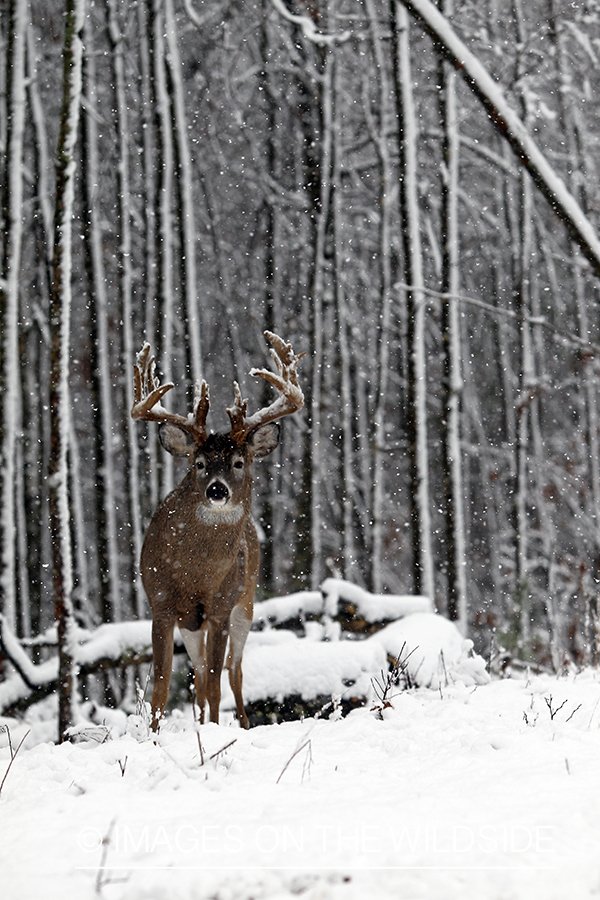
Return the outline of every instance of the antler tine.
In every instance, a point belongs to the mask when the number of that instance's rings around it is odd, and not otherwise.
[[[248,400],[244,400],[238,383],[234,381],[234,403],[232,407],[225,409],[229,416],[231,423],[231,435],[233,439],[238,439],[244,436],[247,432],[245,425]]]
[[[162,397],[175,386],[171,382],[161,385],[155,373],[156,364],[155,357],[150,355],[150,344],[146,341],[137,356],[134,366],[134,401],[131,412],[133,420],[141,420],[161,423],[165,422],[176,425],[191,433],[197,438],[202,440],[206,438],[205,420],[208,409],[208,385],[205,390],[200,392],[198,407],[201,412],[196,409],[194,417],[185,417],[167,411],[161,404]]]
[[[196,382],[194,393],[194,425],[199,434],[203,434],[203,440],[207,438],[206,421],[210,405],[209,384],[204,380],[201,382]]]
[[[297,363],[305,354],[295,355],[292,345],[270,331],[264,331],[265,336],[273,346],[270,351],[277,369],[276,373],[266,369],[251,369],[250,375],[263,378],[279,390],[279,395],[270,406],[261,409],[250,417],[246,417],[247,400],[243,400],[238,384],[234,383],[235,397],[234,406],[227,410],[232,424],[231,434],[233,438],[239,440],[257,427],[298,411],[304,404],[304,397],[297,378]]]

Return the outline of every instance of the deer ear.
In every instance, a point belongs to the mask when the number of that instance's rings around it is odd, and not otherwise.
[[[272,452],[278,445],[280,437],[280,425],[276,422],[263,425],[256,428],[249,434],[246,444],[251,455],[255,458],[261,458],[266,456]]]
[[[176,457],[181,458],[188,457],[193,449],[195,449],[197,445],[191,434],[178,426],[168,423],[162,423],[159,427],[158,431],[160,441],[164,449]]]

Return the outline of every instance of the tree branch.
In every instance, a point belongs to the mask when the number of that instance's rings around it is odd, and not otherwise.
[[[498,85],[470,51],[430,0],[396,0],[408,10],[430,36],[438,49],[450,63],[461,75],[484,107],[496,130],[506,138],[515,156],[528,171],[537,187],[565,226],[571,238],[577,245],[592,267],[596,275],[600,276],[600,242],[592,225],[575,199],[555,172],[531,137],[516,112],[510,107]]]

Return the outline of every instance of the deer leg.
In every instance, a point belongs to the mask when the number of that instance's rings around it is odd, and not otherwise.
[[[228,635],[228,625],[213,621],[209,621],[207,627],[206,660],[206,692],[210,714],[210,722],[219,723],[219,711],[221,696],[221,678]]]
[[[151,706],[152,710],[152,718],[151,727],[153,731],[157,732],[168,698],[172,667],[173,651],[173,637],[174,623],[162,620],[153,620],[152,631],[154,682]]]
[[[204,715],[206,699],[206,629],[204,628],[192,631],[185,628],[180,625],[180,632],[185,646],[194,668],[194,677],[196,692],[196,698],[200,713],[200,723],[204,724]]]
[[[247,614],[247,610],[239,603],[232,611],[230,619],[230,644],[228,661],[229,681],[235,700],[237,717],[242,728],[249,729],[249,724],[242,697],[242,670],[241,666],[244,647],[251,625],[251,620]]]

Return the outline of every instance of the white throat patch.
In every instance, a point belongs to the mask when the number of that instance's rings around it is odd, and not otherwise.
[[[199,504],[196,508],[196,516],[201,523],[206,525],[235,524],[240,521],[244,513],[244,509],[241,503],[223,506]]]

